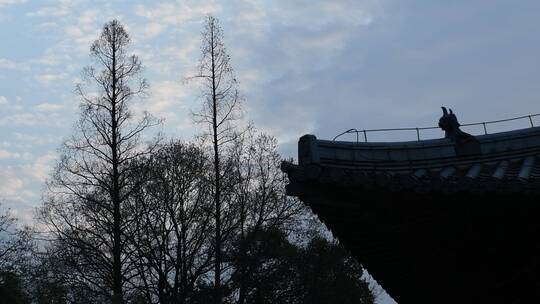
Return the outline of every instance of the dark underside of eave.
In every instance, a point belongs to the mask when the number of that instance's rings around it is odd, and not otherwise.
[[[441,181],[435,186],[422,188],[416,184],[410,187],[387,187],[392,177],[376,174],[342,178],[343,172],[332,172],[331,168],[305,168],[291,165],[285,169],[289,176],[288,194],[297,196],[309,206],[345,246],[396,301],[403,303],[540,303],[540,260],[538,244],[540,224],[538,220],[540,199],[536,192],[534,183],[494,181],[489,185],[485,183],[473,185],[467,181]],[[309,179],[310,174],[301,170],[317,170],[317,179]],[[404,184],[402,179],[396,185]]]

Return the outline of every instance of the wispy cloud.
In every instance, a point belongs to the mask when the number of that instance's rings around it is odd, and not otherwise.
[[[47,177],[51,174],[52,166],[56,158],[56,154],[52,152],[48,152],[35,158],[29,157],[24,165],[0,165],[0,197],[6,205],[17,213],[17,216],[27,223],[32,220],[33,208],[39,204],[43,184]]]
[[[70,125],[64,116],[59,113],[43,113],[37,112],[33,113],[32,112],[28,113],[16,113],[0,117],[0,126],[8,126],[15,127],[30,126],[53,127],[65,127],[66,123]]]
[[[27,13],[26,16],[31,17],[52,17],[57,18],[66,16],[72,13],[72,12],[76,7],[79,4],[84,1],[78,0],[54,0],[52,5],[44,6],[32,11]]]
[[[0,69],[13,69],[17,68],[17,64],[14,62],[10,60],[4,58],[0,58]]]
[[[49,73],[38,75],[35,76],[35,79],[40,82],[43,86],[50,86],[54,84],[57,84],[62,81],[66,79],[67,79],[68,75],[67,73],[61,72],[59,73]]]
[[[157,23],[171,25],[181,25],[186,22],[194,20],[209,14],[217,14],[221,9],[223,5],[216,1],[196,2],[181,1],[177,2],[165,2],[149,5],[137,5],[135,9],[135,14],[138,16],[144,17],[155,24]]]
[[[0,0],[0,8],[10,5],[19,4],[27,2],[27,0]]]
[[[2,149],[0,149],[0,159],[8,159],[12,158],[15,159],[21,158],[21,154],[16,152],[13,152]]]
[[[38,105],[37,104],[34,108],[38,111],[43,112],[52,112],[60,110],[64,108],[64,106],[63,104],[53,103],[43,103]]]
[[[3,199],[15,199],[19,201],[21,200],[18,196],[19,191],[21,190],[24,184],[23,179],[19,177],[14,168],[9,166],[7,167],[3,167],[0,171],[0,193],[2,193]]]

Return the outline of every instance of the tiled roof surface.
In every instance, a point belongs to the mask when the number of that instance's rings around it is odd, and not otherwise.
[[[506,192],[523,191],[533,194],[540,190],[540,127],[481,136],[477,137],[480,147],[477,153],[459,155],[459,146],[448,139],[432,140],[413,142],[373,143],[356,143],[319,140],[310,134],[301,138],[299,144],[299,165],[284,163],[283,170],[288,173],[292,181],[306,181],[325,184],[332,183],[362,187],[380,187],[395,190],[409,189],[422,192],[429,191],[471,191],[478,192],[491,191],[495,192],[500,191]]]

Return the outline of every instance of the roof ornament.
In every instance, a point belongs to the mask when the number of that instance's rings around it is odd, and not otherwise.
[[[478,140],[472,135],[462,131],[460,128],[460,125],[456,116],[450,108],[448,110],[444,107],[441,107],[443,112],[443,116],[439,119],[439,127],[445,131],[445,138],[449,139],[456,143],[456,151],[458,155],[475,154],[480,152],[480,146]]]

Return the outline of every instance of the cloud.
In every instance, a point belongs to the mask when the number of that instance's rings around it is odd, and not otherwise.
[[[160,34],[164,31],[166,27],[165,25],[160,23],[153,22],[151,23],[147,23],[144,27],[144,31],[143,29],[144,34],[144,38],[146,39],[154,37]]]
[[[12,167],[9,166],[1,168],[0,173],[0,192],[4,199],[13,199],[17,197],[19,192],[24,185],[23,179],[16,175],[16,170]]]
[[[40,82],[43,86],[59,85],[59,82],[61,82],[68,78],[68,74],[64,72],[59,72],[61,73],[48,73],[37,75],[34,78]]]
[[[221,10],[221,5],[215,1],[199,2],[185,2],[183,1],[178,3],[164,2],[152,6],[142,5],[137,5],[135,8],[135,13],[137,16],[144,17],[155,23],[160,22],[158,23],[173,25],[180,25],[188,21],[198,19],[209,14],[215,14]]]
[[[20,154],[15,152],[11,152],[6,150],[0,149],[0,159],[5,158],[3,159],[10,158],[19,158],[20,156]]]
[[[36,158],[32,164],[24,166],[24,169],[28,172],[30,172],[31,176],[39,183],[43,183],[52,171],[52,165],[57,158],[57,154],[53,152],[49,152]]]
[[[86,53],[93,41],[97,39],[102,25],[108,19],[112,19],[111,12],[104,11],[96,9],[91,9],[87,10],[84,10],[71,22],[65,25],[64,30],[65,34],[69,37],[63,42],[68,44],[65,46],[75,47],[74,51],[83,53]]]
[[[356,104],[356,92],[349,90],[357,84],[347,79],[342,69],[355,69],[363,55],[362,49],[350,49],[363,34],[376,29],[383,15],[382,1],[336,1],[282,2],[278,4],[267,2],[239,1],[238,18],[222,19],[226,41],[242,90],[246,97],[245,106],[247,114],[261,128],[278,137],[280,143],[292,146],[302,134],[314,132],[328,125],[323,117],[334,116],[338,104]],[[340,99],[350,93],[352,97]],[[343,113],[352,113],[349,109]],[[293,151],[287,147],[288,153]]]
[[[17,127],[26,126],[56,127],[65,127],[66,123],[66,117],[57,113],[53,113],[29,112],[27,113],[17,113],[0,117],[0,126],[12,126],[10,127],[19,126]]]
[[[29,224],[32,220],[33,209],[40,202],[40,194],[44,182],[52,171],[52,166],[56,157],[56,153],[52,152],[48,152],[35,158],[28,158],[27,163],[20,165],[12,165],[4,166],[0,165],[0,196],[5,202],[6,206],[12,208],[16,215],[25,222]]]
[[[182,102],[183,100],[188,94],[186,87],[179,81],[175,82],[173,81],[165,80],[152,85],[151,90],[151,95],[141,103],[136,105],[142,110],[147,110],[154,115],[160,118],[163,118],[171,120],[175,118],[178,113],[186,112],[185,110],[185,106]],[[179,111],[180,109],[184,109],[184,111]]]
[[[4,69],[5,70],[16,70],[20,71],[25,72],[32,70],[34,70],[38,67],[45,66],[55,66],[59,64],[59,58],[60,58],[59,54],[55,54],[51,52],[47,52],[40,57],[18,62],[14,61],[4,58],[0,58],[0,70]]]
[[[10,60],[4,58],[0,58],[0,69],[8,69],[10,70],[19,68],[19,65],[16,63]]]
[[[61,137],[55,135],[51,133],[47,133],[41,132],[41,134],[37,135],[26,133],[14,132],[11,137],[0,142],[0,150],[6,151],[7,153],[4,152],[0,154],[3,154],[7,156],[11,154],[16,154],[18,159],[27,160],[32,160],[32,155],[29,151],[33,151],[40,152],[43,148],[47,149],[51,146],[60,144]],[[5,149],[9,149],[8,151]]]
[[[23,105],[29,101],[24,101],[20,96],[15,97],[16,102],[9,102],[4,96],[0,96],[0,103],[4,111],[0,112],[0,126],[13,127],[64,127],[70,117],[66,116],[64,104],[58,103],[43,103],[28,107]],[[17,136],[21,134],[20,132],[15,132],[11,135]],[[4,134],[0,133],[0,137]],[[43,131],[40,128],[39,131]]]
[[[53,144],[60,144],[60,137],[56,136],[53,134],[47,134],[43,132],[37,135],[25,133],[15,132],[13,135],[14,143],[6,142],[9,144],[6,146],[11,146],[25,149],[29,149],[44,145],[49,146]]]
[[[27,2],[27,0],[0,0],[0,8],[10,5],[21,4]]]
[[[74,0],[56,0],[54,5],[42,7],[37,10],[27,13],[26,16],[31,17],[63,17],[71,14],[73,9],[82,1]]]
[[[64,105],[62,104],[47,103],[43,103],[34,107],[37,111],[44,112],[52,112],[60,110],[64,108]]]

